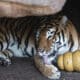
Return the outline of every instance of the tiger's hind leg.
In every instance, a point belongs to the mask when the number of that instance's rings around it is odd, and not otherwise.
[[[11,60],[10,59],[13,55],[11,51],[8,49],[7,50],[1,51],[0,52],[0,64],[6,66],[7,66],[11,64]]]

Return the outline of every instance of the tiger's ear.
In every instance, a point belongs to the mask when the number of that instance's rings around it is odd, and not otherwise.
[[[60,21],[60,25],[66,25],[66,24],[68,20],[67,16],[62,16],[61,20]]]

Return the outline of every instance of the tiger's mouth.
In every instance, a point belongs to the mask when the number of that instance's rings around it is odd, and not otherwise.
[[[37,54],[38,52],[38,57],[39,55],[42,60],[43,60],[44,64],[48,64],[48,65],[52,64],[52,62],[55,58],[55,54],[57,53],[53,54],[55,53],[50,53],[50,51],[48,52],[42,49],[38,49]]]

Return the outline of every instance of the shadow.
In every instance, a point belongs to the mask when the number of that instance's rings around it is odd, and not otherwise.
[[[79,0],[67,0],[67,2],[64,7],[63,9],[63,13],[69,17],[69,18],[73,23],[76,27],[77,30],[80,34],[80,4]]]

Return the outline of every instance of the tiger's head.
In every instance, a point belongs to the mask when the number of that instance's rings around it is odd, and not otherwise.
[[[37,31],[36,39],[37,41],[37,49],[38,55],[44,58],[44,60],[48,62],[49,63],[56,58],[58,52],[60,48],[64,45],[65,47],[65,43],[63,43],[64,37],[64,33],[63,28],[66,24],[67,20],[67,17],[66,16],[62,16],[61,19],[57,20],[52,21],[54,22],[48,23],[47,23],[44,25],[43,26],[40,30]]]

